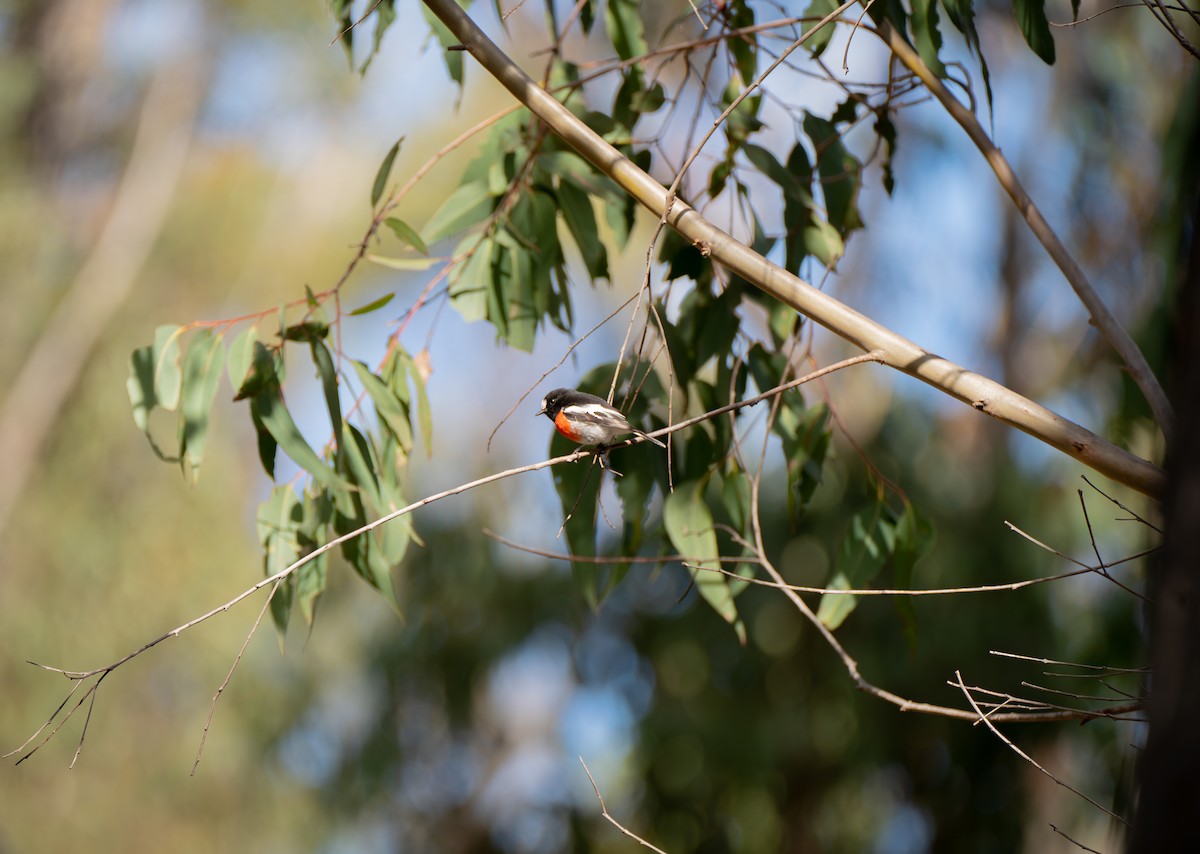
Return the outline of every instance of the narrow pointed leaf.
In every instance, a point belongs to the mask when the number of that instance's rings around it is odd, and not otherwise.
[[[223,340],[208,329],[201,329],[192,337],[183,361],[182,397],[179,423],[180,459],[184,474],[194,485],[198,479],[207,439],[209,416],[225,363],[225,349]]]
[[[396,157],[399,151],[404,138],[400,137],[388,151],[377,172],[373,183],[371,195],[371,204],[374,208],[381,199]]]

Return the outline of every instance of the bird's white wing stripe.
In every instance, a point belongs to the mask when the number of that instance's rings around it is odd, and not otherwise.
[[[573,404],[563,408],[563,413],[572,419],[599,424],[605,424],[615,426],[624,426],[629,423],[621,414],[606,406],[600,404],[588,403],[586,404]]]

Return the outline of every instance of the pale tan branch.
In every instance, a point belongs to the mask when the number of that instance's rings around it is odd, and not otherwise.
[[[1086,309],[1092,322],[1121,358],[1147,401],[1161,430],[1169,443],[1173,420],[1172,409],[1165,392],[1136,343],[1097,293],[1088,278],[1027,192],[1002,152],[991,140],[975,115],[957,99],[924,62],[914,48],[884,19],[877,22],[876,32],[902,64],[915,74],[965,132],[980,151],[1035,236],[1061,271]]]
[[[665,216],[669,226],[730,270],[863,350],[880,350],[885,364],[921,380],[980,411],[1025,432],[1103,474],[1149,495],[1158,496],[1165,482],[1163,470],[990,379],[943,359],[861,314],[771,262],[725,232],[678,199],[672,199],[666,188],[601,138],[538,85],[486,36],[454,0],[425,0],[428,7],[449,28],[478,62],[564,141],[657,216]]]

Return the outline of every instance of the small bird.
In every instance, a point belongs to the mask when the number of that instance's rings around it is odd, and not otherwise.
[[[560,388],[551,391],[544,397],[538,415],[544,414],[553,421],[558,432],[568,439],[582,445],[604,448],[621,435],[632,434],[665,448],[662,442],[633,426],[622,413],[600,397],[575,390]]]

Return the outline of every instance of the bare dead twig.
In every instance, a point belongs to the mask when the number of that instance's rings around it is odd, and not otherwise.
[[[1128,824],[1127,820],[1102,805],[1087,795],[1058,778],[1026,753],[996,728],[991,716],[983,712],[979,707],[971,692],[963,682],[960,672],[956,670],[954,684],[959,688],[978,716],[978,720],[982,721],[998,738],[1018,755],[1058,785],[1064,787],[1107,815],[1123,824]]]
[[[191,773],[193,777],[199,765],[218,701],[227,687],[251,640],[256,633],[283,579],[279,579],[271,588],[265,600],[255,621],[245,639],[225,678],[213,696],[211,701],[209,713],[206,720]]]
[[[647,848],[660,854],[667,854],[660,849],[626,828],[610,814],[596,783],[581,755],[579,759],[599,801],[602,816],[622,833]]]

